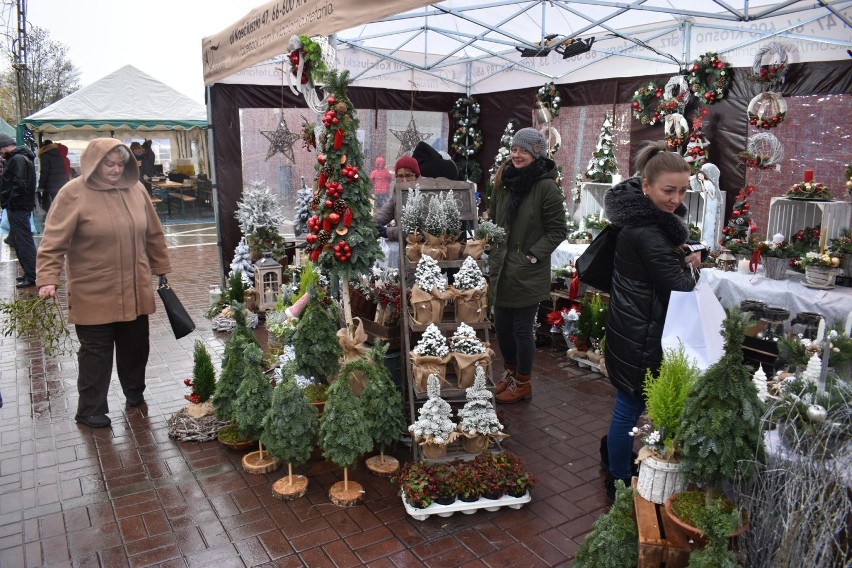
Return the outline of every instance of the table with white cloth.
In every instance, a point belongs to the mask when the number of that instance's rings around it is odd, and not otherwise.
[[[812,289],[803,285],[803,275],[789,271],[786,280],[774,280],[766,278],[761,274],[747,274],[736,272],[727,272],[712,268],[701,269],[700,280],[707,282],[724,307],[739,306],[742,300],[759,300],[772,307],[784,308],[790,311],[790,318],[795,318],[799,312],[808,312],[820,314],[826,319],[827,326],[832,326],[837,320],[844,324],[852,309],[852,288],[837,286],[831,290]]]
[[[551,255],[551,268],[557,268],[564,267],[570,262],[572,263],[588,248],[589,244],[572,244],[567,241],[563,241],[553,252]]]

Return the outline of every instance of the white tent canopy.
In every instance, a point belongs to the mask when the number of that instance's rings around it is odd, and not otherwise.
[[[599,0],[447,0],[343,29],[358,19],[340,18],[337,29],[320,31],[333,34],[332,43],[336,45],[338,68],[350,70],[355,86],[468,93],[475,94],[537,86],[548,80],[561,84],[606,78],[678,73],[704,52],[716,51],[735,67],[751,66],[756,55],[768,40],[782,41],[788,49],[789,63],[847,59],[852,43],[852,0],[817,2],[805,0],[637,0],[630,2]],[[206,83],[281,84],[281,56],[266,60],[271,48],[254,50],[270,33],[279,38],[274,43],[283,56],[289,35],[317,34],[317,23],[295,12],[278,18],[268,31],[262,15],[273,11],[279,2],[262,5],[223,32],[203,41]],[[571,40],[591,43],[590,51],[564,58],[556,46]],[[226,70],[211,46],[221,46],[224,38],[229,38],[227,50],[241,55],[233,57]],[[334,4],[334,16],[350,11],[357,12],[357,7],[340,2]],[[521,57],[520,49],[542,50],[542,57]]]

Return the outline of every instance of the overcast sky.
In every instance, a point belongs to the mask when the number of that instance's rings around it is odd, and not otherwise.
[[[29,0],[27,4],[27,24],[47,29],[52,40],[60,42],[68,48],[67,57],[81,73],[81,86],[86,86],[126,65],[130,64],[202,104],[204,100],[201,42],[202,38],[222,31],[265,0],[144,0],[138,1],[68,0]],[[3,14],[7,33],[17,34],[15,10],[6,5]]]

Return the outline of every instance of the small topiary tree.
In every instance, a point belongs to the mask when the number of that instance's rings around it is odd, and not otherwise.
[[[726,510],[718,500],[712,506],[697,511],[696,525],[707,538],[707,546],[702,550],[693,550],[690,554],[687,568],[737,568],[741,566],[737,560],[735,555],[729,548],[729,537],[739,525],[740,521],[739,512],[735,510]]]
[[[313,286],[309,291],[310,297],[308,304],[298,322],[293,337],[293,342],[300,373],[308,376],[312,376],[319,381],[325,381],[338,370],[338,360],[342,357],[343,352],[336,334],[339,327],[337,304],[318,286]]]
[[[234,307],[234,316],[236,323],[236,327],[226,342],[222,362],[222,370],[211,400],[217,417],[223,420],[234,421],[233,405],[236,398],[236,393],[245,371],[245,347],[252,344],[257,345],[257,341],[246,325],[246,320],[242,308],[242,304],[236,303]]]
[[[387,352],[387,344],[377,343],[369,352],[370,364],[365,361],[363,367],[369,367],[363,372],[368,378],[367,384],[361,396],[365,417],[374,446],[379,449],[380,455],[379,460],[381,464],[385,464],[384,450],[398,439],[399,435],[406,430],[406,421],[404,416],[401,393],[393,382],[389,371],[384,363],[385,356]],[[396,461],[393,457],[389,459]]]
[[[240,270],[234,270],[229,276],[227,292],[227,303],[233,307],[238,304],[242,308],[245,301],[245,291],[251,283],[246,284],[243,275],[244,273]]]
[[[631,568],[637,565],[638,557],[638,531],[634,514],[634,490],[626,487],[622,480],[615,480],[616,498],[610,511],[596,520],[591,531],[578,549],[574,563],[574,568]]]
[[[249,344],[245,349],[245,364],[243,378],[236,391],[236,398],[233,406],[234,418],[239,428],[240,435],[244,439],[258,439],[262,432],[262,424],[264,417],[270,408],[272,393],[269,380],[263,372],[263,353],[257,345]]]
[[[362,360],[356,360],[345,364],[341,367],[337,378],[328,389],[328,396],[320,422],[320,444],[324,457],[344,469],[343,492],[349,492],[348,470],[355,462],[357,458],[371,449],[372,440],[361,401],[352,394],[350,387],[350,375],[361,367]]]
[[[214,394],[216,382],[215,372],[210,355],[202,341],[196,340],[194,345],[193,392],[198,398],[199,403],[206,402]]]
[[[723,482],[734,480],[740,466],[746,469],[739,472],[747,477],[754,468],[755,458],[761,454],[762,439],[760,423],[764,408],[753,383],[751,370],[743,361],[741,346],[751,315],[736,308],[726,309],[727,316],[722,323],[725,353],[719,361],[710,366],[687,394],[681,418],[681,438],[683,470],[690,480],[708,485],[707,502],[720,493]]]

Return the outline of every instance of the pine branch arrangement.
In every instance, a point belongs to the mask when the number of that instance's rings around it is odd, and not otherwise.
[[[458,239],[462,232],[461,214],[455,196],[454,191],[452,190],[444,194],[442,203],[444,212],[446,235],[452,240]]]
[[[634,490],[625,486],[622,480],[615,480],[616,499],[610,511],[596,520],[591,531],[577,550],[574,564],[575,568],[632,568],[638,564],[638,530],[635,519],[634,508]]]
[[[326,130],[320,135],[312,206],[314,213],[308,221],[307,248],[311,261],[317,262],[324,274],[338,277],[346,283],[351,275],[368,273],[374,262],[382,257],[375,225],[372,220],[372,201],[373,192],[368,176],[361,173],[364,168],[363,151],[357,137],[359,123],[354,107],[347,93],[350,80],[348,71],[329,70],[324,77],[325,83],[324,90],[330,94],[327,100],[327,109],[321,120]]]
[[[308,304],[298,322],[293,337],[292,343],[295,351],[300,373],[314,377],[320,381],[324,381],[337,371],[339,358],[343,355],[342,350],[336,334],[339,327],[338,308],[333,299],[317,286],[311,289]]]
[[[370,352],[370,362],[364,361],[364,366],[372,368],[372,374],[367,374],[368,382],[361,396],[361,400],[364,410],[364,415],[375,447],[382,452],[398,439],[400,433],[406,431],[406,421],[403,414],[403,406],[401,393],[394,383],[384,360],[387,349],[387,344],[383,345],[375,345]]]
[[[741,347],[751,314],[741,312],[738,308],[726,309],[727,316],[723,322],[724,349],[725,353],[721,359],[706,370],[701,380],[697,381],[686,397],[680,425],[683,454],[683,470],[691,480],[708,485],[712,492],[719,490],[724,482],[734,480],[738,472],[748,477],[761,451],[761,418],[765,407],[758,397],[749,366],[744,363]],[[737,467],[745,467],[742,472]]]
[[[430,200],[428,206],[428,210],[425,223],[425,231],[431,235],[440,236],[446,233],[447,227],[447,222],[446,211],[443,204],[443,200],[440,194],[434,194]]]
[[[444,357],[448,354],[449,350],[446,339],[435,324],[429,324],[425,331],[413,350],[414,353],[421,356],[427,356]]]
[[[271,406],[272,390],[269,380],[263,372],[263,354],[259,346],[251,344],[246,346],[244,358],[245,364],[242,380],[237,389],[233,408],[235,421],[239,429],[240,438],[248,440],[254,440],[259,438],[262,432],[262,425],[264,418]]]
[[[370,450],[373,443],[361,400],[352,394],[349,384],[349,377],[358,365],[358,360],[342,365],[337,378],[328,389],[328,396],[320,422],[320,442],[324,457],[339,466],[345,468],[352,466],[358,457]]]
[[[295,381],[295,365],[291,363],[282,367],[281,380],[273,392],[271,405],[262,422],[262,431],[260,441],[275,459],[298,465],[305,463],[310,459],[312,447],[318,431],[317,409],[309,403],[302,389]]]
[[[428,292],[436,288],[442,292],[445,288],[446,283],[437,261],[430,257],[425,255],[421,257],[415,270],[415,282],[421,290]]]
[[[464,261],[461,268],[454,276],[454,287],[459,290],[464,290],[483,289],[486,285],[486,281],[477,263],[472,257],[468,256]]]
[[[424,222],[425,210],[426,212],[424,196],[421,192],[419,185],[415,185],[414,189],[410,192],[408,198],[402,206],[400,225],[403,230],[406,234],[416,234],[421,233],[425,230]]]
[[[604,183],[610,183],[612,180],[612,175],[617,172],[615,157],[612,138],[612,124],[609,113],[606,112],[599,136],[596,148],[590,161],[587,168],[587,178],[593,181]]]
[[[505,241],[506,237],[506,233],[505,229],[499,226],[492,221],[480,219],[475,230],[475,238],[479,240],[485,239],[487,243],[499,244]]]
[[[483,367],[477,363],[475,376],[473,385],[466,389],[466,397],[467,401],[462,409],[458,413],[459,422],[458,429],[461,433],[471,436],[478,434],[494,434],[502,432],[503,426],[499,421],[491,401],[492,396],[486,385],[485,373]]]
[[[466,323],[462,322],[455,331],[449,341],[449,347],[451,351],[468,355],[481,354],[486,352],[485,347],[476,335],[476,331]]]
[[[196,340],[194,346],[193,391],[198,397],[200,403],[206,402],[213,394],[215,390],[215,370],[209,353],[204,343],[200,340]]]
[[[408,429],[416,439],[437,444],[448,444],[454,437],[456,426],[451,419],[452,410],[449,404],[440,397],[440,388],[438,376],[431,373],[427,380],[427,389],[428,399],[418,411],[418,419]]]

